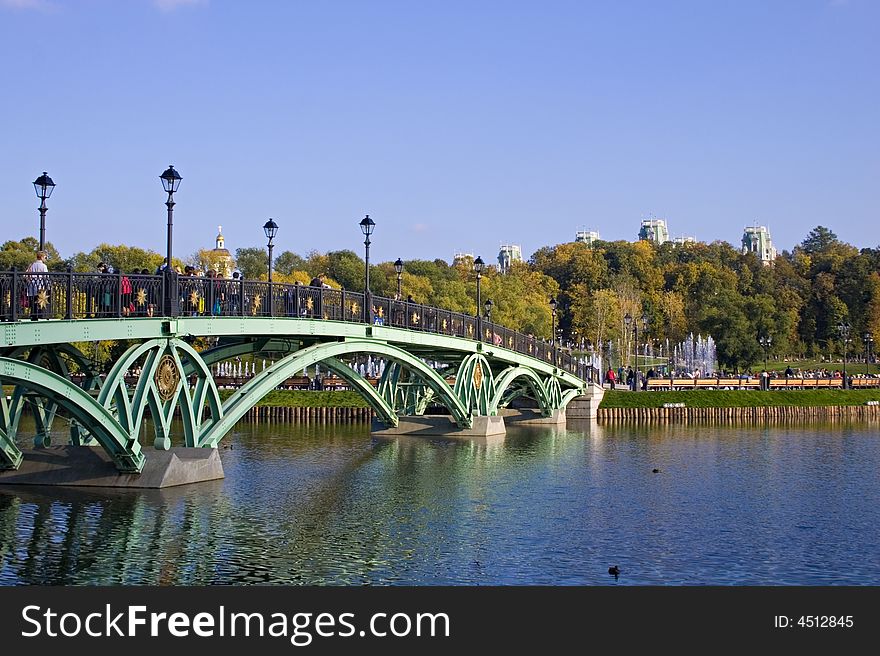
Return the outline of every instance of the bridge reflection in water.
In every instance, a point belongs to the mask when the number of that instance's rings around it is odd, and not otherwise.
[[[240,422],[221,451],[227,475],[224,481],[157,491],[0,488],[0,584],[230,584],[250,582],[304,584],[571,584],[860,585],[880,581],[880,561],[863,556],[876,550],[880,495],[874,472],[880,467],[880,439],[871,423],[830,424],[776,423],[761,427],[601,425],[570,421],[567,427],[511,427],[504,439],[371,439],[366,425],[293,426]],[[609,562],[624,570],[619,582],[608,577]]]
[[[476,317],[427,306],[352,292],[294,285],[195,277],[63,273],[25,274],[13,271],[0,273],[0,333],[0,381],[15,388],[0,414],[0,467],[18,469],[22,461],[18,426],[26,409],[35,417],[35,445],[49,446],[52,423],[58,413],[70,419],[70,445],[101,445],[120,473],[141,473],[146,458],[136,437],[147,415],[153,419],[155,449],[169,450],[173,443],[190,448],[213,448],[263,396],[306,368],[320,364],[361,394],[384,425],[396,431],[401,417],[423,417],[429,405],[445,407],[451,419],[439,424],[439,432],[470,434],[497,429],[502,411],[520,400],[534,408],[535,421],[563,422],[565,408],[574,398],[599,389],[593,364],[566,349]],[[275,362],[222,402],[210,367],[245,354],[273,353]],[[72,343],[122,339],[133,344],[105,375]],[[387,362],[377,387],[357,372],[352,363],[366,354]],[[188,342],[193,336],[210,337],[217,345],[199,353]],[[183,419],[181,430],[172,435],[172,418],[177,412]],[[369,304],[368,323],[363,322],[365,301]],[[406,427],[425,424],[409,421]]]

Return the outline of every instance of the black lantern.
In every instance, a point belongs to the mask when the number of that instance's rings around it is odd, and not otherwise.
[[[491,322],[491,312],[493,305],[492,299],[487,299],[484,304],[485,315],[487,322]]]
[[[268,281],[269,285],[267,299],[267,307],[269,316],[273,316],[273,290],[272,286],[273,260],[273,249],[274,247],[273,240],[278,230],[278,226],[271,217],[263,226],[264,232],[268,240]]]
[[[847,382],[846,366],[847,362],[847,346],[851,339],[851,328],[850,323],[842,322],[838,324],[838,332],[843,343],[843,386],[845,390],[848,387]]]
[[[163,187],[166,193],[172,194],[176,192],[182,179],[178,172],[174,168],[171,164],[163,173],[160,177],[162,181]]]
[[[367,214],[364,219],[361,220],[359,224],[364,235],[368,239],[373,232],[375,227],[375,222]]]
[[[394,268],[397,274],[397,299],[399,300],[402,298],[401,293],[401,287],[402,275],[404,268],[404,263],[399,257],[394,264]]]
[[[371,322],[370,274],[369,267],[369,257],[370,237],[375,228],[375,223],[368,214],[359,223],[360,227],[365,237],[364,246],[365,244],[365,278],[364,293],[363,316],[363,320],[366,324]]]
[[[278,226],[271,217],[263,226],[264,232],[270,243],[276,235],[278,230]]]
[[[41,204],[39,208],[40,216],[40,227],[39,250],[45,250],[45,217],[47,210],[46,201],[52,194],[54,190],[55,184],[45,171],[33,183],[37,197],[41,200]]]
[[[556,342],[557,338],[556,329],[556,316],[558,304],[555,297],[551,297],[549,300],[549,305],[551,312],[552,351],[553,355],[554,367],[556,364]]]
[[[479,316],[479,308],[481,304],[481,278],[485,268],[485,264],[481,257],[477,256],[473,263],[473,268],[476,274],[476,290],[477,300],[476,298],[477,313]]]
[[[173,208],[175,204],[173,200],[173,195],[177,190],[182,178],[171,164],[160,176],[164,190],[168,195],[166,202],[167,212],[167,251],[165,272],[168,277],[168,284],[166,284],[166,316],[177,316],[177,301],[178,297],[172,261],[173,226]]]

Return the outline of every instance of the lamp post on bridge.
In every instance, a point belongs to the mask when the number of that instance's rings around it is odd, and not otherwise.
[[[45,236],[45,217],[47,210],[46,201],[51,195],[54,190],[55,184],[45,171],[33,183],[37,196],[42,201],[39,208],[40,216],[39,250],[44,252],[46,243]]]
[[[846,373],[847,353],[847,345],[851,340],[851,325],[845,322],[838,323],[838,332],[843,342],[843,389],[847,389],[847,377]]]
[[[365,244],[365,276],[363,316],[364,323],[371,324],[371,309],[370,286],[369,257],[370,237],[374,230],[375,226],[375,222],[371,219],[369,215],[365,215],[365,218],[361,220],[359,224],[365,237],[364,246]]]
[[[401,289],[402,275],[404,268],[404,263],[399,257],[394,264],[394,268],[397,274],[397,301],[402,300],[402,293]]]
[[[267,305],[270,318],[273,314],[273,295],[272,284],[273,262],[273,249],[274,247],[273,240],[278,230],[278,226],[271,217],[263,226],[264,232],[268,240],[268,293]]]
[[[478,340],[482,339],[482,327],[481,314],[479,311],[481,303],[481,280],[482,274],[485,268],[485,264],[481,257],[477,256],[473,263],[473,268],[476,274],[476,304],[477,336]]]
[[[484,304],[485,313],[485,317],[487,322],[491,323],[491,314],[493,303],[491,299],[487,299]]]
[[[863,339],[865,347],[865,375],[868,376],[868,368],[870,360],[873,350],[873,341],[874,343],[873,333],[869,331],[866,331],[863,336]]]
[[[553,365],[555,368],[557,359],[556,356],[556,316],[558,303],[555,297],[551,297],[549,300],[549,304],[551,311],[551,334],[552,332],[551,350],[553,361]]]
[[[165,310],[166,316],[178,316],[178,296],[176,286],[176,275],[172,263],[173,219],[173,208],[175,204],[172,196],[177,190],[182,179],[178,172],[174,168],[172,164],[160,176],[164,190],[169,195],[166,201],[167,213],[167,250],[165,274],[166,278],[166,289]]]

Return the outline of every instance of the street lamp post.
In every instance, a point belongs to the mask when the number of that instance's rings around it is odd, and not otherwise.
[[[842,321],[838,326],[838,332],[843,342],[843,388],[847,390],[847,377],[846,373],[847,353],[847,345],[849,341],[851,341],[851,325]]]
[[[37,196],[41,201],[39,209],[40,217],[39,250],[45,250],[45,217],[47,210],[46,201],[51,195],[54,190],[55,184],[45,171],[33,183]]]
[[[363,319],[364,323],[371,323],[371,317],[370,279],[369,264],[369,257],[370,237],[374,230],[375,226],[375,222],[366,214],[365,218],[360,221],[360,226],[365,238],[364,244],[365,246],[365,277],[364,296]]]
[[[402,288],[401,290],[402,275],[404,268],[404,263],[399,257],[394,264],[394,268],[396,272],[397,276],[397,300],[402,300]]]
[[[649,319],[646,313],[641,314],[641,321],[643,329],[643,339],[645,339],[647,344],[647,332]],[[636,353],[636,383],[637,388],[641,388],[639,382],[638,353]],[[647,377],[648,364],[647,361],[647,345],[645,348],[645,368],[646,370],[644,376]],[[639,346],[638,341],[636,336],[636,349]]]
[[[765,336],[763,335],[759,337],[759,343],[764,351],[765,357],[765,371],[769,370],[768,369],[768,358],[769,350],[772,344],[772,338],[769,336]]]
[[[484,304],[485,313],[485,317],[487,322],[491,323],[491,314],[493,303],[491,299],[487,299]]]
[[[551,349],[553,360],[553,366],[555,367],[557,362],[556,351],[556,316],[558,303],[555,297],[551,297],[549,300],[549,304],[551,311],[551,330],[552,334]]]
[[[273,295],[272,284],[273,262],[273,251],[274,245],[273,240],[278,230],[278,226],[271,217],[263,226],[264,232],[268,240],[268,293],[267,305],[269,316],[273,316]]]
[[[473,263],[473,267],[476,274],[476,305],[477,333],[478,339],[482,339],[482,327],[481,314],[479,310],[481,303],[481,280],[482,274],[485,268],[485,264],[481,257],[477,256]]]
[[[628,312],[623,319],[628,330],[631,325],[633,329],[635,364],[633,391],[639,391],[639,380],[638,345],[638,320],[634,321],[632,317]],[[643,326],[643,332],[647,332],[648,318],[644,312],[640,318],[640,320]]]
[[[769,381],[768,358],[769,350],[772,343],[772,337],[763,335],[759,337],[759,343],[764,351],[764,361],[765,363],[764,372],[767,376],[762,375],[761,381],[762,389],[769,389]]]
[[[167,316],[177,316],[177,309],[178,296],[176,286],[176,277],[172,262],[173,220],[173,208],[175,204],[173,194],[177,191],[182,178],[171,164],[160,177],[164,189],[168,196],[166,201],[167,213],[167,251],[165,272],[166,276],[166,291],[165,308]]]
[[[865,375],[868,376],[868,370],[869,364],[873,349],[873,341],[874,343],[873,333],[869,331],[866,331],[863,336],[865,347]]]

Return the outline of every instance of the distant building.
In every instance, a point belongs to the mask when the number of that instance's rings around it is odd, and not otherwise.
[[[765,226],[751,226],[745,228],[742,240],[742,254],[754,253],[759,260],[765,265],[769,265],[777,258],[777,251],[773,245],[769,231]]]
[[[680,246],[686,244],[692,243],[696,243],[695,237],[689,236],[681,236],[673,239],[672,241],[675,246]]]
[[[522,262],[523,259],[520,245],[501,245],[498,257],[499,268],[502,273],[507,273],[511,266],[512,262]]]
[[[222,226],[218,226],[218,233],[215,239],[215,248],[210,251],[211,259],[210,265],[221,277],[230,277],[235,265],[234,259],[228,249],[225,248],[225,239],[222,233]]]
[[[453,265],[456,265],[468,259],[471,263],[476,257],[471,253],[461,252],[456,252],[453,256]]]
[[[598,241],[601,239],[598,231],[576,231],[575,242],[581,242],[587,244],[588,246],[592,246],[594,242]]]
[[[639,232],[639,239],[649,241],[659,245],[669,241],[669,233],[665,220],[659,219],[646,219],[641,221],[641,228]]]

